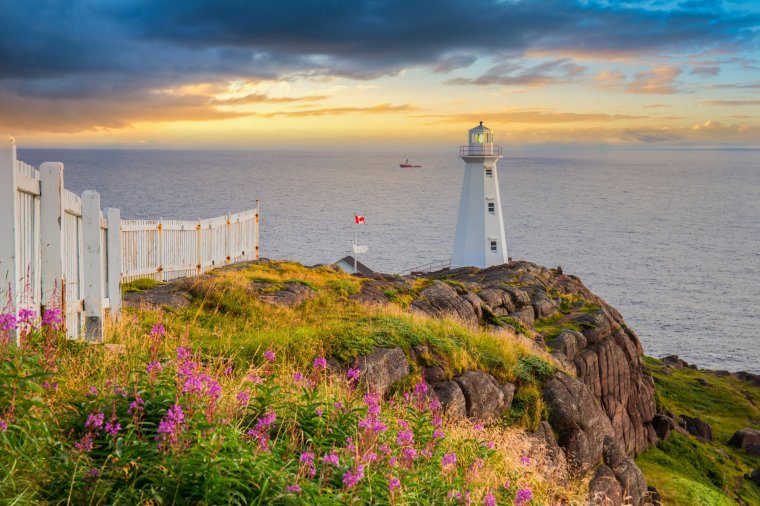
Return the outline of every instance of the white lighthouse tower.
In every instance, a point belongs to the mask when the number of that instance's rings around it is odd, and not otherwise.
[[[496,163],[502,156],[501,146],[493,146],[493,131],[481,124],[469,131],[468,145],[460,146],[460,155],[465,163],[465,170],[456,229],[451,267],[475,266],[482,268],[505,263],[508,259]]]

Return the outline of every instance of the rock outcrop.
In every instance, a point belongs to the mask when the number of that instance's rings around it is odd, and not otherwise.
[[[507,400],[503,391],[494,377],[484,372],[472,370],[464,373],[454,379],[463,392],[466,403],[466,409],[468,417],[479,420],[486,420],[498,418],[511,406],[511,397]],[[514,393],[513,386],[511,392]]]
[[[435,317],[449,316],[473,324],[477,315],[465,295],[476,294],[482,305],[482,324],[507,326],[516,321],[531,330],[541,330],[546,327],[536,324],[536,318],[546,318],[550,323],[545,340],[560,364],[573,369],[579,380],[587,386],[608,417],[615,434],[627,452],[641,452],[658,439],[651,423],[656,413],[653,381],[641,365],[642,347],[636,334],[626,326],[622,317],[617,311],[587,289],[577,277],[563,274],[560,269],[548,269],[529,262],[512,262],[486,269],[465,268],[431,274],[432,278],[452,280],[457,283],[457,289],[439,282],[428,288],[412,306],[416,309]]]
[[[708,442],[713,440],[712,429],[710,425],[698,418],[694,418],[684,415],[680,416],[681,427],[685,429],[690,434],[694,436],[698,439],[704,442]]]
[[[569,470],[576,475],[584,473],[592,469],[601,459],[605,437],[614,434],[609,420],[602,411],[597,401],[585,386],[580,381],[563,373],[558,373],[547,382],[543,392],[543,399],[549,409],[549,422],[558,435],[558,442],[566,451]]]
[[[476,308],[473,298],[460,295],[453,287],[440,281],[436,281],[430,286],[422,290],[419,297],[411,303],[411,311],[435,318],[441,318],[446,317],[458,320],[471,327],[477,326],[478,322],[478,318],[479,300]]]
[[[745,450],[752,446],[760,446],[760,430],[746,427],[736,431],[732,436],[728,442],[728,445]]]
[[[403,379],[410,374],[410,366],[405,354],[400,348],[382,348],[376,347],[371,354],[364,356],[358,357],[358,366],[362,380],[371,390],[380,394],[384,395],[393,384]]]
[[[290,308],[295,307],[310,299],[316,297],[316,292],[309,286],[299,283],[286,283],[282,289],[275,292],[262,294],[258,297],[263,302],[282,307],[286,307]]]

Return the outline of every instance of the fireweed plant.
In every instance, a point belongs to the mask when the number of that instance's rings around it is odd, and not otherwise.
[[[412,390],[387,399],[365,388],[358,368],[331,372],[324,356],[315,356],[308,367],[297,370],[278,349],[263,350],[256,362],[243,368],[225,357],[205,356],[184,339],[169,335],[160,321],[141,337],[140,355],[127,361],[117,358],[103,359],[115,367],[95,376],[87,366],[93,355],[104,358],[105,350],[64,339],[60,311],[52,308],[38,319],[35,314],[0,315],[0,502],[56,504],[385,504],[580,504],[581,484],[562,486],[547,480],[515,441],[521,440],[501,427],[448,421],[426,383],[418,382]]]

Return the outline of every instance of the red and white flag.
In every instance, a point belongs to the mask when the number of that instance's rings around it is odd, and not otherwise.
[[[355,223],[358,224],[365,224],[365,217],[360,215],[355,215]]]

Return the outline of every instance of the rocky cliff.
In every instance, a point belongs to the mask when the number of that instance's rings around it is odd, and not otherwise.
[[[522,333],[533,339],[536,346],[547,348],[562,366],[587,386],[609,419],[614,433],[627,453],[639,453],[658,440],[651,423],[656,413],[653,379],[642,370],[642,346],[634,331],[627,326],[619,312],[593,293],[575,276],[563,274],[561,269],[550,269],[528,262],[513,262],[487,269],[464,268],[427,275],[432,281],[411,304],[411,310],[434,317],[453,317],[471,326],[486,325],[497,331]],[[366,283],[358,298],[367,302],[381,303],[388,288],[397,289],[402,280],[378,275],[372,282]]]

